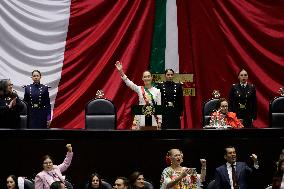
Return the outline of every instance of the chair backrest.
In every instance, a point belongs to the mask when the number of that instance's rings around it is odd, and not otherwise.
[[[153,184],[147,181],[144,181],[144,183],[145,189],[154,189],[154,188]]]
[[[112,185],[105,181],[102,181],[102,187],[105,189],[112,189]],[[88,189],[89,185],[89,183],[87,183],[84,188],[84,189]]]
[[[28,179],[24,179],[24,189],[35,189],[34,182]]]
[[[112,185],[105,181],[102,181],[102,186],[106,189],[112,189]]]
[[[85,125],[86,129],[108,130],[110,130],[115,129],[116,123],[116,110],[114,105],[110,100],[99,98],[100,99],[95,99],[90,101],[86,106],[85,111]]]
[[[269,109],[270,127],[284,127],[284,96],[279,96],[281,97],[275,97],[270,103]]]
[[[207,189],[215,189],[216,188],[215,185],[215,180],[212,180],[212,182],[211,180],[207,186]]]
[[[66,183],[64,183],[67,189],[73,189],[73,186],[70,181],[66,180],[64,182]]]
[[[216,110],[216,106],[219,100],[218,98],[213,98],[209,100],[204,103],[202,112],[203,114],[203,126],[209,125],[210,120],[212,112]]]
[[[21,103],[23,107],[20,113],[21,127],[22,128],[27,128],[28,120],[28,113],[27,106],[26,102],[25,102],[21,100]]]

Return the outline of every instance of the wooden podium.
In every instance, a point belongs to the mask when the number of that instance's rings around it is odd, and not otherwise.
[[[158,130],[158,127],[156,126],[152,126],[152,116],[155,115],[162,115],[163,109],[161,105],[157,105],[153,106],[149,105],[136,105],[132,107],[132,114],[135,115],[144,115],[145,117],[145,126],[140,126],[140,130]]]

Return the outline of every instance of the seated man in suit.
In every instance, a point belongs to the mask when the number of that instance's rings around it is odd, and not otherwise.
[[[237,162],[236,159],[237,157],[236,152],[234,147],[230,146],[226,147],[224,153],[224,157],[227,162],[223,165],[217,168],[216,167],[215,178],[215,188],[218,189],[250,189],[248,182],[248,179],[253,171],[245,162]],[[259,168],[257,157],[254,153],[249,157],[251,157],[254,163],[254,168],[257,169]]]

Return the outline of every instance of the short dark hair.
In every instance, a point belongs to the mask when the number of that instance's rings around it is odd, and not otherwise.
[[[145,75],[144,74],[145,72],[149,72],[152,77],[152,72],[151,74],[150,70],[145,70],[142,75]],[[142,77],[143,77],[144,76],[142,76]]]
[[[226,146],[224,149],[224,153],[223,151],[224,155],[227,155],[227,149],[230,148],[234,148],[235,150],[235,147],[233,146]]]
[[[228,104],[228,100],[224,98],[221,98],[217,101],[215,109],[218,110],[220,107],[222,102],[226,101]]]
[[[242,71],[246,71],[247,72],[243,67],[238,73],[238,77]]]
[[[41,72],[38,70],[33,70],[32,72],[32,76],[34,72],[38,72],[41,77]]]
[[[123,180],[123,184],[129,188],[129,180],[125,177],[119,176],[121,177],[117,177],[116,180],[120,179]]]
[[[61,184],[65,184],[61,181],[56,181],[52,183],[50,187],[50,189],[60,189],[61,185]]]
[[[168,71],[170,71],[174,74],[175,74],[174,70],[170,68],[171,69],[166,69],[164,73],[165,74],[167,74]]]
[[[53,158],[49,155],[44,155],[42,158],[42,164],[46,159],[50,159],[53,163]]]

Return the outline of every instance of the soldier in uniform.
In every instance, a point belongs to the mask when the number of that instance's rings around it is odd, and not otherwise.
[[[36,128],[41,129],[43,129],[49,127],[51,118],[51,108],[49,94],[48,90],[48,86],[41,84],[40,83],[41,75],[40,71],[36,70],[32,71],[32,76],[33,84],[27,85],[25,88],[24,100],[28,105],[28,127],[32,129]]]
[[[233,84],[233,85],[230,91],[229,98],[230,105],[229,110],[236,113],[238,118],[243,120],[243,125],[248,128],[252,127],[252,121],[256,119],[257,115],[257,105],[256,90],[254,85],[247,82],[248,78],[248,74],[247,73],[244,69],[239,72],[238,78],[240,82],[237,84]]]
[[[162,125],[162,129],[180,129],[181,127],[180,121],[183,110],[183,96],[182,85],[179,83],[175,83],[173,80],[174,75],[174,71],[171,69],[166,69],[164,73],[165,73],[165,75],[166,81],[158,84],[158,88],[160,89],[161,93],[162,104],[163,110],[163,116],[162,114],[163,120]]]

